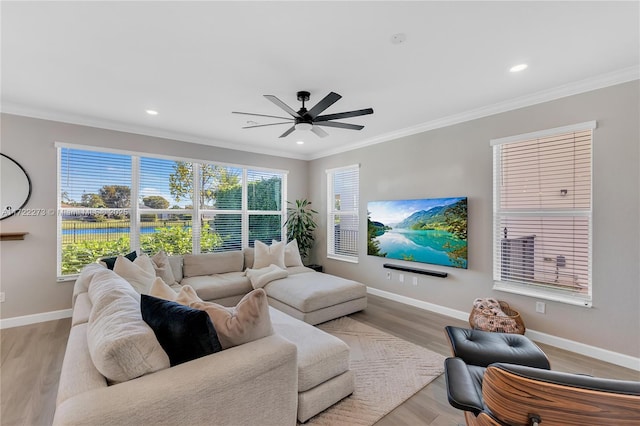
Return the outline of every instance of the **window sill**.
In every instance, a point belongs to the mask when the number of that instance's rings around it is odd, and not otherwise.
[[[329,259],[337,260],[346,262],[351,263],[355,263],[355,264],[359,263],[359,261],[357,257],[344,256],[331,254],[328,254],[327,257]]]
[[[76,275],[71,275],[61,276],[57,277],[56,280],[58,283],[69,282],[77,280],[77,279],[79,276],[79,274],[74,274]]]
[[[534,286],[508,282],[494,281],[493,289],[495,290],[547,300],[584,307],[588,308],[592,308],[592,299],[590,295],[585,295],[573,294],[560,290],[542,288]]]

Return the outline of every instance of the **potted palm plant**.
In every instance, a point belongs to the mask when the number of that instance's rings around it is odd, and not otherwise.
[[[317,225],[314,220],[313,215],[319,213],[311,208],[311,202],[304,200],[295,200],[295,203],[287,202],[289,204],[287,211],[288,216],[285,225],[287,228],[287,242],[296,239],[299,251],[302,258],[308,261],[308,257],[314,241],[314,236],[313,232]]]

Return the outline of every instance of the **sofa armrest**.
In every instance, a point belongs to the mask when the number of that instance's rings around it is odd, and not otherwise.
[[[53,425],[98,425],[183,424],[254,424],[257,420],[266,425],[292,425],[296,424],[297,400],[297,350],[295,345],[280,336],[272,335],[261,339],[122,383],[81,393],[63,402],[57,407]]]

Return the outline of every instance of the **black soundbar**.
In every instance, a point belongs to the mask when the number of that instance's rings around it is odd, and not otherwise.
[[[420,269],[398,265],[385,263],[383,266],[384,268],[402,271],[407,272],[420,274],[433,276],[442,278],[446,278],[449,274],[446,272],[444,272],[429,270]]]

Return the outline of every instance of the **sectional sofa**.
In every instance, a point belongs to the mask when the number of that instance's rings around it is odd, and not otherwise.
[[[270,305],[298,319],[313,325],[366,309],[366,286],[357,282],[328,274],[320,273],[304,266],[297,255],[297,247],[288,243],[282,267],[288,274],[283,278],[277,278],[262,285],[268,296]],[[175,281],[167,284],[177,287],[185,285],[189,285],[195,289],[200,298],[229,306],[234,305],[246,294],[253,289],[251,275],[247,270],[262,269],[276,261],[273,257],[262,260],[258,257],[261,263],[254,265],[256,250],[262,250],[259,247],[233,251],[195,255],[169,256],[168,259]],[[290,255],[287,250],[294,251]]]
[[[255,268],[253,250],[211,254],[157,257],[154,287],[161,276],[172,282],[170,286],[159,280],[171,294],[163,297],[179,301],[182,294],[190,294],[199,300],[219,302],[194,302],[190,304],[202,309],[225,305],[230,312],[250,303],[260,306],[268,323],[268,331],[245,343],[174,365],[156,339],[154,333],[143,320],[140,306],[146,296],[134,290],[140,283],[120,270],[124,276],[97,264],[86,266],[74,286],[72,326],[61,373],[54,424],[112,425],[133,424],[234,424],[294,425],[296,421],[304,422],[353,392],[354,377],[349,368],[349,348],[344,342],[308,324],[321,322],[364,308],[366,304],[366,289],[364,285],[317,272],[299,265],[280,268],[267,267]],[[233,314],[226,319],[227,323],[236,319]]]

